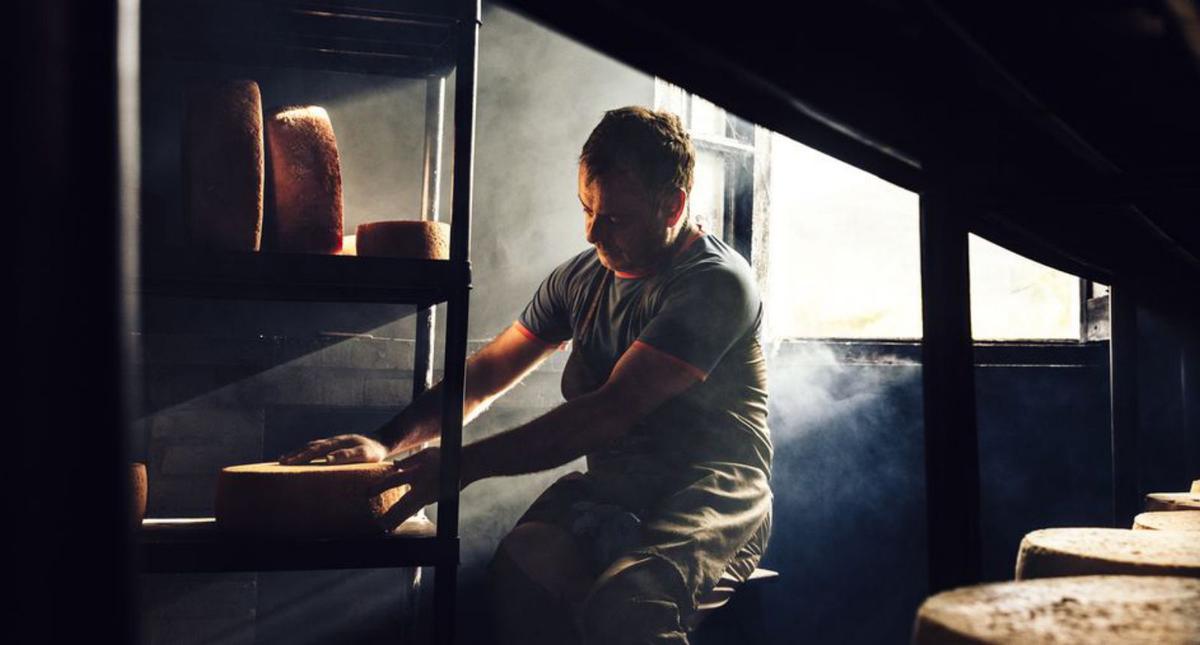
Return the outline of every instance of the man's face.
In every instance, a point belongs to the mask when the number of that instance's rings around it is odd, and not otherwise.
[[[579,170],[579,198],[583,206],[587,241],[595,246],[599,260],[606,268],[619,272],[636,273],[653,267],[662,259],[668,248],[669,230],[664,213],[660,212],[658,205],[638,181],[626,173],[615,173],[611,176],[592,180],[585,166],[581,164]]]

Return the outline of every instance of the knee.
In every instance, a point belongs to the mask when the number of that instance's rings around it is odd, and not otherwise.
[[[555,525],[538,522],[526,522],[515,527],[500,543],[488,571],[494,580],[512,577],[520,577],[537,585],[557,598],[569,598],[574,595],[582,595],[580,589],[586,590],[590,583],[582,558],[572,537],[565,531]]]
[[[682,617],[688,605],[683,585],[678,573],[670,563],[656,556],[624,557],[612,565],[595,583],[580,610],[579,622],[586,644],[610,643],[617,644],[650,643],[687,643]]]

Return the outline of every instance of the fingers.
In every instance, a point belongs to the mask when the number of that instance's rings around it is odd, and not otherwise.
[[[282,464],[288,465],[305,464],[316,458],[323,457],[329,453],[344,448],[348,448],[358,445],[353,435],[340,435],[334,437],[312,441],[303,448],[281,456],[278,461]]]
[[[405,485],[411,485],[413,481],[415,473],[410,470],[399,470],[390,473],[378,483],[371,488],[368,492],[370,496],[376,496],[381,494],[388,490]]]
[[[356,446],[356,447],[341,449],[330,452],[326,455],[327,462],[332,464],[339,463],[359,463],[373,461],[377,461],[369,458],[366,446]]]

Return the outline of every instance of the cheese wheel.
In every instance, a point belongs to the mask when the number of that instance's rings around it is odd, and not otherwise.
[[[262,536],[293,537],[328,537],[381,534],[384,530],[375,522],[400,499],[408,487],[394,488],[372,497],[369,492],[395,469],[391,461],[331,465],[320,462],[304,465],[282,465],[276,462],[240,465],[223,468],[218,477],[215,510],[218,527],[229,532]]]
[[[145,516],[148,494],[148,484],[146,467],[144,463],[130,463],[129,473],[131,500],[131,522],[135,528],[140,526]]]
[[[450,227],[447,223],[427,221],[399,220],[401,221],[383,221],[360,224],[357,228],[356,235],[357,255],[362,256],[377,256],[422,259],[449,259],[449,249]]]
[[[1062,576],[1085,575],[1176,575],[1200,577],[1200,540],[1185,532],[1147,531],[1105,528],[1058,528],[1033,531],[1025,536],[1020,546],[1016,568],[1017,580]]]
[[[193,84],[187,89],[183,136],[184,210],[191,244],[202,247],[254,252],[260,248],[264,201],[264,150],[262,109],[259,87],[253,80]]]
[[[1196,495],[1200,495],[1200,479],[1193,481],[1191,487],[1190,492]]]
[[[915,623],[912,642],[917,645],[1012,644],[1060,644],[1064,643],[1181,645],[1197,643],[1200,638],[1200,580],[1175,577],[1127,576],[1085,576],[987,584],[957,589],[933,595],[920,606]]]
[[[1151,511],[1200,510],[1200,493],[1151,493],[1146,496],[1145,511]]]
[[[266,220],[264,248],[281,251],[332,254],[340,251],[343,234],[343,207],[340,159],[331,122],[325,109],[317,106],[294,106],[274,109],[266,117],[266,136],[268,152],[270,208]]]
[[[1200,511],[1174,511],[1172,512],[1147,512],[1137,515],[1134,520],[1133,528],[1139,530],[1196,531],[1200,531]],[[1200,534],[1195,538],[1200,540]]]

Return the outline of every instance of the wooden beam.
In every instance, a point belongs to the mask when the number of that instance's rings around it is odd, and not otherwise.
[[[955,211],[955,203],[947,189],[928,188],[921,194],[920,215],[923,334],[922,343],[928,544],[929,589],[932,593],[980,581],[981,571],[979,464],[975,400],[973,347],[970,320],[969,263],[966,219]]]
[[[1136,303],[1127,286],[1114,284],[1110,290],[1110,391],[1112,472],[1113,527],[1128,528],[1142,506],[1142,495],[1139,487],[1138,402],[1137,372],[1138,367]]]

